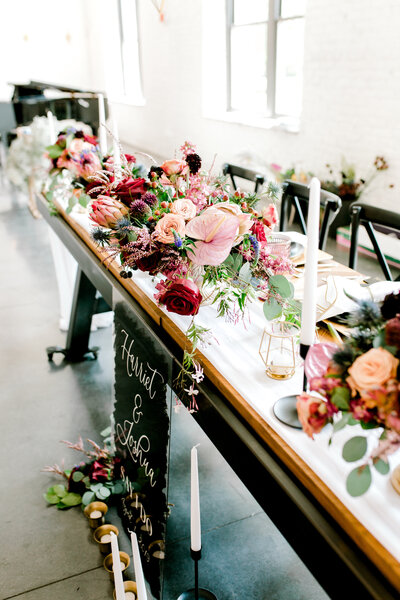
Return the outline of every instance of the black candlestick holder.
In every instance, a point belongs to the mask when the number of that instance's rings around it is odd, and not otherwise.
[[[195,587],[184,592],[179,596],[178,600],[217,600],[217,598],[212,592],[208,590],[203,588],[199,588],[198,577],[198,563],[201,557],[201,548],[198,552],[191,549],[191,556],[194,562],[195,580]]]
[[[276,401],[273,407],[273,411],[278,420],[291,427],[297,429],[303,429],[298,417],[296,405],[297,401],[297,394],[283,397]],[[300,356],[305,360],[310,346],[304,344],[300,344]],[[303,379],[303,392],[306,391],[307,385],[307,379],[304,370]]]

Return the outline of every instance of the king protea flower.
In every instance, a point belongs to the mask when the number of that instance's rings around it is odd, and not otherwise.
[[[103,227],[111,229],[115,229],[116,223],[126,216],[129,212],[129,209],[122,203],[117,200],[105,196],[101,196],[94,200],[91,206],[92,207],[92,211],[89,216],[92,221]]]

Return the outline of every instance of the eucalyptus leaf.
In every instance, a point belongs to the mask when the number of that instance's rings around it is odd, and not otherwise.
[[[103,499],[103,500],[107,498],[111,495],[111,490],[104,486],[101,489],[96,492],[96,496],[101,499]]]
[[[62,502],[67,506],[76,506],[82,503],[82,498],[80,494],[72,493],[68,493],[67,495],[62,498]]]
[[[348,492],[351,496],[356,497],[360,496],[366,492],[370,486],[372,479],[370,467],[368,465],[364,467],[358,467],[352,470],[348,476],[346,482],[346,488]]]
[[[285,299],[289,299],[293,298],[294,292],[294,288],[293,284],[286,279],[283,275],[273,275],[268,279],[269,286],[273,288],[281,297]]]
[[[91,484],[90,488],[93,492],[97,492],[98,491],[103,487],[103,483],[102,483]]]
[[[390,471],[390,467],[389,463],[381,459],[378,459],[377,461],[373,463],[376,470],[383,475],[387,475]]]
[[[244,280],[246,283],[250,283],[252,276],[251,270],[250,263],[246,262],[240,269],[239,274],[240,278]]]
[[[118,481],[113,485],[113,489],[112,490],[114,495],[119,495],[123,493],[124,493],[125,487],[123,483]]]
[[[268,321],[279,317],[282,313],[282,306],[274,299],[276,298],[269,298],[271,299],[265,301],[263,304],[263,311],[265,316]]]
[[[56,505],[58,509],[63,510],[70,508],[68,505],[64,504],[62,500]]]
[[[91,198],[88,194],[82,193],[81,193],[79,197],[78,201],[81,206],[85,208],[87,207],[91,199]]]
[[[340,420],[334,423],[333,428],[334,432],[340,431],[342,429],[349,424],[349,421],[352,417],[351,413],[345,413]]]
[[[67,493],[65,486],[60,484],[58,484],[53,486],[53,491],[59,498],[63,498]]]
[[[87,505],[94,501],[96,497],[94,492],[90,491],[85,492],[82,497],[82,504],[86,506]]]
[[[367,450],[367,438],[363,436],[355,436],[346,442],[343,447],[342,452],[342,458],[348,462],[353,462],[358,460],[362,458],[365,454]]]
[[[107,437],[111,435],[111,427],[109,426],[100,432],[100,435],[103,437]]]
[[[80,481],[84,478],[84,474],[83,473],[79,471],[75,471],[72,476],[72,478],[74,482],[78,482]]]
[[[53,144],[55,145],[48,146],[46,149],[48,153],[50,158],[52,159],[60,157],[63,151],[57,144]]]

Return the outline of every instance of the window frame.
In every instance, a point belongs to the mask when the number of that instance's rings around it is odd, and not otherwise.
[[[145,101],[143,93],[143,86],[142,63],[140,38],[139,17],[138,0],[130,0],[135,4],[134,8],[136,19],[136,32],[137,54],[137,59],[138,63],[136,84],[138,89],[133,94],[128,91],[127,79],[128,67],[125,60],[124,51],[124,42],[125,38],[124,33],[124,29],[123,0],[116,0],[117,8],[118,34],[119,38],[118,43],[118,55],[121,65],[121,91],[116,99],[117,103],[141,106],[145,104]]]
[[[261,118],[285,118],[294,119],[299,118],[294,115],[290,115],[276,112],[276,89],[277,67],[277,43],[279,23],[289,21],[300,19],[305,19],[305,14],[286,17],[281,17],[281,0],[265,0],[268,4],[268,21],[257,21],[240,24],[234,24],[234,0],[226,0],[226,112],[232,113],[242,112],[232,107],[232,48],[231,44],[232,36],[232,29],[245,26],[245,27],[257,24],[265,24],[267,28],[267,48],[266,52],[267,74],[267,101],[265,114]]]

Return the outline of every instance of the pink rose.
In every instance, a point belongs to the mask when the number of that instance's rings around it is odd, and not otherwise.
[[[79,155],[82,151],[87,150],[92,151],[94,150],[93,145],[87,142],[85,142],[83,138],[74,138],[70,143],[68,149],[71,154],[75,154]]]
[[[275,204],[272,203],[262,210],[262,218],[264,225],[265,225],[271,230],[273,230],[276,225],[277,225],[279,220],[277,208],[276,208]]]
[[[182,216],[185,220],[189,220],[195,217],[197,211],[196,207],[191,200],[181,199],[173,202],[170,208],[171,213]]]
[[[315,433],[319,433],[329,420],[327,407],[325,401],[318,397],[303,392],[299,397],[298,395],[296,406],[300,422],[304,431],[312,439]]]
[[[174,243],[174,239],[173,229],[182,239],[185,235],[185,219],[181,216],[170,213],[164,215],[157,223],[155,230],[152,235],[158,241],[166,244],[170,243]]]
[[[390,379],[396,376],[396,373],[399,362],[392,354],[383,348],[378,348],[373,348],[357,358],[348,370],[350,376],[347,378],[347,382],[351,389],[360,392],[366,391],[373,387],[384,385]]]
[[[161,166],[162,169],[167,176],[176,175],[180,175],[182,176],[188,174],[189,168],[186,162],[174,159],[172,159],[164,162]]]

